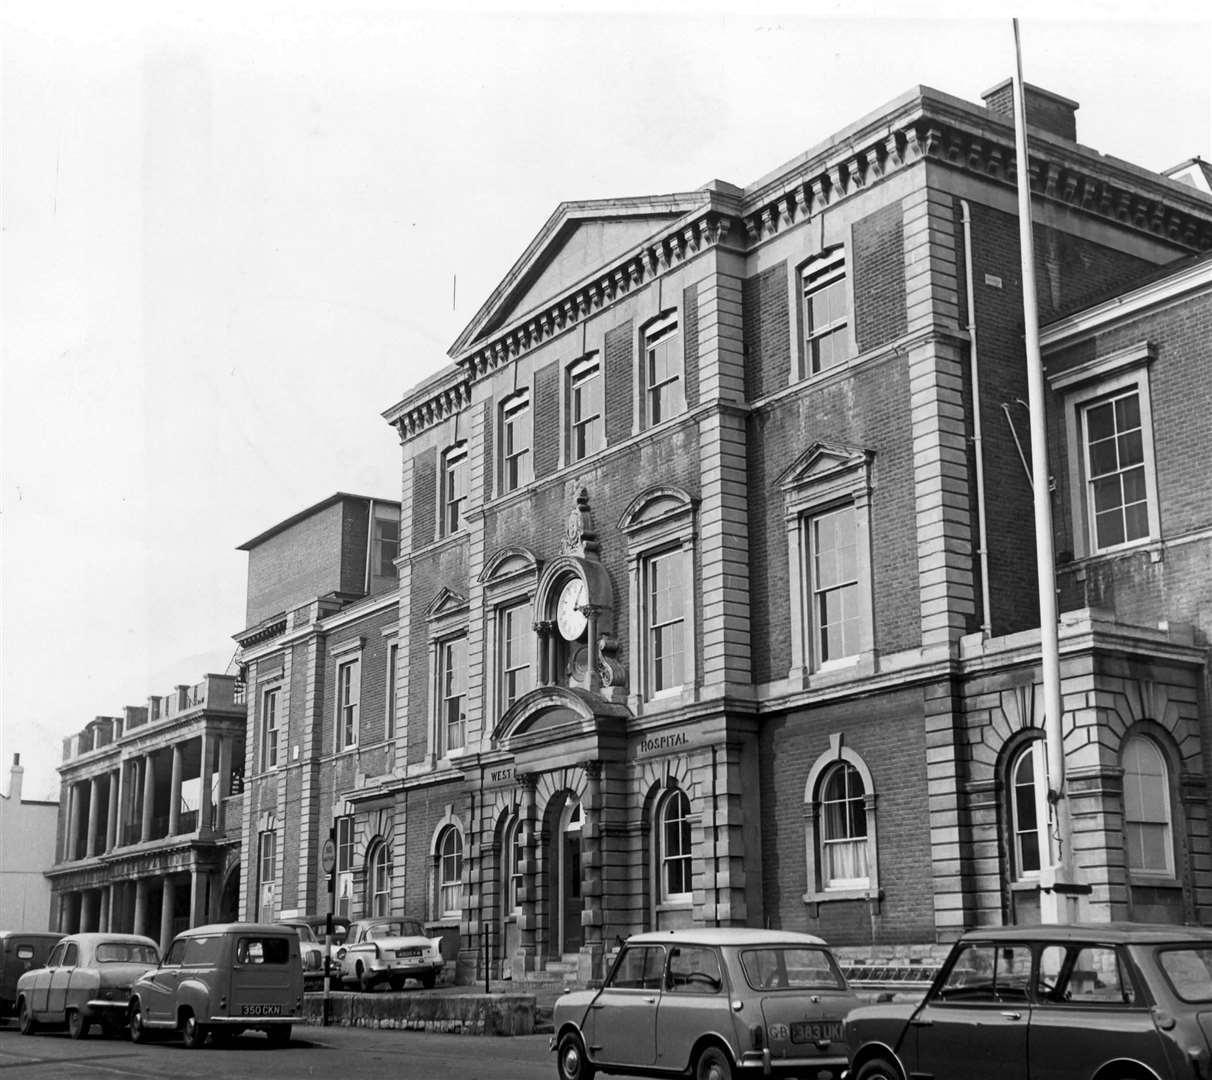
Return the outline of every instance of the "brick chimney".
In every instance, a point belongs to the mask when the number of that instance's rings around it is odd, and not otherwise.
[[[1027,124],[1072,141],[1076,141],[1076,123],[1075,114],[1079,106],[1078,102],[1025,82],[1024,87],[1024,99]],[[1014,110],[1013,79],[1007,79],[981,94],[988,111],[1005,118],[1013,124]]]
[[[9,798],[13,800],[14,805],[20,803],[22,797],[23,775],[24,771],[20,764],[20,754],[16,752],[13,756],[13,762],[10,774],[10,787]]]

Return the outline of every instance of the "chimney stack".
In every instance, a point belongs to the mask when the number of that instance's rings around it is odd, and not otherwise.
[[[22,797],[23,775],[24,771],[20,764],[20,754],[16,752],[13,756],[13,762],[10,775],[10,788],[9,797],[14,801],[14,805],[20,803]]]
[[[1075,114],[1079,106],[1077,102],[1028,83],[1024,83],[1024,101],[1028,125],[1041,129],[1051,134],[1076,142],[1076,123]],[[1012,123],[1014,119],[1013,80],[1007,79],[981,94],[988,110]]]

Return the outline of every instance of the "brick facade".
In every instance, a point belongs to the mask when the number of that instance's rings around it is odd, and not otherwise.
[[[346,598],[293,631],[317,646],[306,691],[317,698],[310,760],[267,797],[280,816],[303,815],[299,853],[344,813],[355,819],[355,864],[376,836],[392,844],[394,905],[458,942],[461,977],[506,972],[524,974],[558,957],[575,957],[583,976],[597,973],[616,936],[656,926],[754,924],[820,932],[842,947],[930,946],[969,925],[1025,918],[1040,905],[1039,879],[1016,873],[1008,846],[1007,770],[1037,729],[1038,642],[1030,488],[1014,437],[1028,445],[1011,131],[999,113],[923,91],[745,190],[717,181],[693,192],[650,199],[565,204],[451,349],[452,364],[386,411],[403,442],[400,583],[392,599]],[[1208,506],[1194,472],[1207,435],[1206,389],[1189,376],[1209,318],[1205,299],[1125,327],[1101,327],[1055,346],[1048,374],[1148,337],[1161,527],[1188,540],[1061,568],[1066,739],[1078,862],[1090,886],[1080,915],[1186,917],[1212,886],[1204,775],[1207,674],[1200,636],[1157,625],[1159,618],[1208,623]],[[1212,243],[1212,201],[1054,137],[1033,153],[1040,310],[1058,325],[1088,304]],[[1172,825],[1185,853],[1172,880],[1126,881],[1119,747],[1135,731],[1163,743],[1178,791]],[[823,369],[812,373],[802,268],[841,249],[843,302]],[[504,492],[498,472],[498,403],[521,387],[531,388],[533,481]],[[589,355],[601,360],[602,446],[578,461],[571,439],[568,366]],[[351,639],[361,636],[363,729],[357,754],[333,753],[334,677]],[[649,423],[643,331],[672,314],[679,324],[666,417]],[[468,441],[468,497],[452,537],[438,529],[440,460],[455,439]],[[824,784],[846,762],[868,828],[837,847]],[[387,631],[398,645],[395,739],[384,738]],[[465,640],[466,668],[443,682],[439,643]],[[313,863],[300,856],[298,904],[325,899]],[[684,865],[662,847],[671,807],[690,846]],[[982,553],[974,437],[979,409],[987,530]],[[1053,432],[1060,506],[1066,497],[1064,418]],[[1063,99],[1041,96],[1042,123],[1067,124]],[[587,230],[604,261],[586,276],[579,230]],[[250,665],[269,661],[274,642],[245,646]],[[363,867],[354,874],[354,912],[367,908]],[[841,585],[825,580],[835,542]]]

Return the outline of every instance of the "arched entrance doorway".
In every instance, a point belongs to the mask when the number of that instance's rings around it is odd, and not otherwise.
[[[239,904],[240,874],[239,863],[227,873],[219,898],[218,906],[215,916],[217,922],[230,922],[239,921]]]
[[[581,801],[574,795],[569,794],[561,811],[558,828],[555,832],[552,864],[554,872],[554,907],[552,923],[554,952],[564,954],[577,952],[583,944],[583,931],[581,923],[583,904],[581,884],[581,851],[583,816]]]

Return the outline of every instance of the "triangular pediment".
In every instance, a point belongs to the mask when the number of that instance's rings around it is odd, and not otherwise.
[[[443,587],[434,598],[426,609],[426,618],[431,620],[440,618],[468,609],[468,598],[457,593],[447,587]]]
[[[837,444],[815,442],[780,476],[780,486],[785,491],[827,480],[841,473],[867,468],[872,456],[870,451]]]
[[[709,194],[704,191],[642,198],[600,200],[561,204],[452,346],[450,353],[453,357],[490,337],[496,330],[533,315],[575,287],[588,281],[683,217],[708,205]]]

